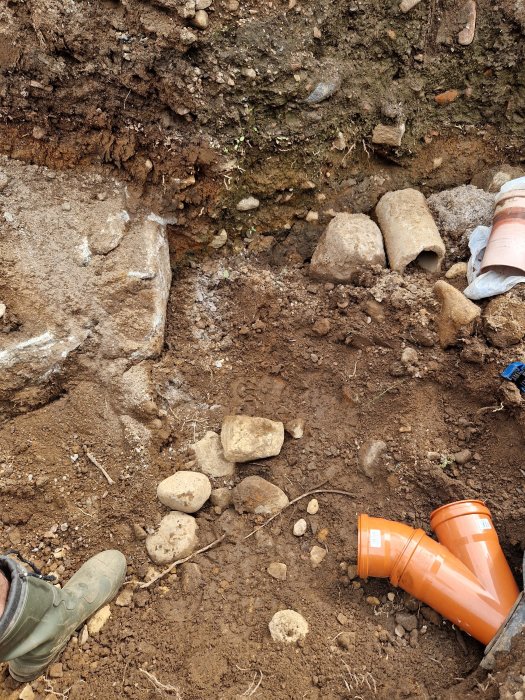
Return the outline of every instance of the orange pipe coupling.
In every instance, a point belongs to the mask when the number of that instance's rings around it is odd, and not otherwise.
[[[441,507],[431,514],[431,523],[440,543],[427,536],[423,530],[380,518],[374,518],[362,513],[358,521],[358,575],[363,578],[371,576],[388,577],[393,585],[400,587],[432,608],[485,645],[491,641],[503,623],[518,597],[519,591],[500,546],[489,511],[480,501],[461,501]]]

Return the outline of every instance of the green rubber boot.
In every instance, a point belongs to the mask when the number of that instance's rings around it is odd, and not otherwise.
[[[62,650],[72,635],[93,613],[113,599],[123,582],[126,571],[126,560],[123,554],[115,550],[108,550],[94,556],[86,562],[61,590],[39,576],[29,573],[11,557],[0,557],[0,569],[11,583],[4,613],[0,618],[0,661],[9,661],[10,675],[19,682],[28,682],[41,675]]]

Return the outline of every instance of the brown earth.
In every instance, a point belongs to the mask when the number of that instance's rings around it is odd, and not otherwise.
[[[405,16],[385,1],[289,3],[214,2],[206,31],[194,30],[175,0],[67,3],[50,0],[4,3],[0,33],[0,150],[11,158],[56,168],[59,174],[4,161],[11,181],[1,198],[3,275],[0,294],[8,309],[1,326],[7,344],[47,322],[61,329],[100,322],[91,295],[101,294],[108,311],[147,314],[118,276],[132,251],[97,258],[94,281],[75,285],[75,266],[54,273],[51,264],[83,229],[84,212],[102,213],[101,192],[116,198],[126,182],[125,202],[134,222],[151,211],[167,219],[173,273],[163,347],[151,350],[146,359],[148,391],[131,407],[119,377],[137,365],[128,346],[106,355],[101,325],[39,392],[3,396],[0,435],[0,544],[18,549],[64,582],[87,557],[105,547],[119,547],[128,559],[128,584],[135,592],[128,606],[112,606],[112,617],[99,635],[80,646],[75,636],[62,656],[63,676],[34,682],[35,698],[243,698],[518,698],[523,685],[523,642],[489,674],[479,668],[482,645],[416,607],[420,634],[414,647],[394,634],[394,614],[413,604],[385,581],[350,579],[347,565],[356,562],[356,515],[363,511],[427,529],[431,509],[456,498],[483,498],[491,509],[504,550],[518,581],[525,540],[523,408],[510,405],[501,391],[499,370],[524,354],[524,345],[496,349],[481,334],[446,353],[437,346],[433,276],[410,268],[405,275],[366,270],[355,286],[326,286],[308,278],[308,260],[333,210],[370,212],[380,196],[390,189],[414,185],[428,194],[471,181],[489,182],[484,172],[508,162],[518,166],[524,157],[523,11],[519,3],[478,1],[478,29],[471,47],[457,45],[458,3],[424,0]],[[305,436],[287,440],[279,457],[238,467],[234,479],[213,484],[229,486],[255,473],[282,487],[291,499],[315,487],[347,490],[353,497],[319,493],[320,513],[308,516],[304,499],[248,540],[242,538],[263,521],[228,509],[220,515],[208,504],[197,514],[201,546],[227,533],[220,545],[146,590],[135,585],[151,576],[151,564],[134,525],[153,530],[166,512],[155,497],[158,481],[193,462],[190,445],[235,412],[283,420],[304,417]],[[281,608],[293,608],[306,617],[311,629],[303,645],[279,647],[269,638],[268,621]],[[356,450],[368,437],[384,440],[388,447],[371,477],[359,469]],[[372,128],[379,122],[407,124],[400,149],[371,146]],[[37,226],[42,221],[34,261],[21,259],[15,237]],[[319,81],[337,84],[334,95],[314,108],[303,101]],[[262,206],[249,214],[237,212],[234,204],[247,194],[259,197]],[[149,432],[141,445],[123,428],[123,414]],[[276,581],[265,571],[272,561],[288,564],[287,581]],[[319,568],[311,569],[309,551],[317,543],[329,552]],[[85,455],[84,444],[117,482],[110,486]],[[433,96],[453,88],[462,93],[452,104],[438,107]],[[205,244],[224,227],[230,242],[216,252]],[[405,368],[400,361],[405,346],[417,350],[417,364]],[[5,677],[0,696],[16,699],[21,689]],[[292,526],[302,516],[310,526],[304,538],[293,537]],[[329,332],[321,337],[311,329],[318,319],[329,319]],[[460,465],[451,456],[467,448],[472,458]],[[72,199],[73,224],[59,207]],[[13,231],[6,211],[24,223]],[[309,210],[319,211],[319,221],[306,221]],[[172,690],[154,686],[146,671]],[[255,79],[241,73],[253,67]]]

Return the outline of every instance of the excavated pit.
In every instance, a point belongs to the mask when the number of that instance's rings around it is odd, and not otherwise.
[[[524,358],[524,342],[496,348],[479,327],[474,336],[445,352],[438,345],[434,284],[452,264],[467,259],[466,231],[477,223],[486,224],[498,178],[523,174],[525,124],[524,15],[520,2],[478,0],[475,41],[468,47],[457,44],[464,16],[457,1],[424,0],[406,15],[385,0],[290,2],[213,0],[205,30],[193,27],[190,3],[169,0],[66,3],[55,0],[7,1],[0,10],[0,227],[0,301],[7,307],[0,321],[0,543],[18,549],[64,583],[87,557],[106,547],[118,547],[127,555],[129,581],[144,581],[152,574],[142,535],[155,529],[167,511],[156,498],[157,484],[178,469],[195,467],[192,444],[233,412],[306,422],[302,439],[287,438],[279,457],[238,466],[234,477],[213,479],[213,487],[231,486],[254,473],[281,487],[291,499],[317,487],[349,491],[353,497],[318,494],[319,513],[308,516],[302,500],[247,541],[243,538],[263,519],[226,509],[221,515],[208,503],[197,515],[201,547],[226,533],[221,545],[153,585],[112,606],[112,617],[100,633],[81,644],[75,636],[60,659],[63,674],[32,683],[36,700],[62,693],[64,698],[232,698],[511,698],[523,691],[523,641],[489,674],[479,668],[483,647],[381,580],[357,581],[351,572],[356,556],[356,517],[359,511],[429,529],[429,512],[451,499],[480,498],[487,502],[518,585],[525,538],[523,406],[502,390],[499,372],[508,362]],[[384,269],[360,270],[351,286],[313,281],[307,270],[315,245],[335,212],[371,213],[383,193],[411,187],[425,192],[447,247],[442,274],[411,264],[402,275]],[[290,608],[302,613],[311,629],[301,645],[276,645],[267,629],[274,612]],[[372,131],[377,124],[406,127],[400,146],[372,144]],[[387,445],[373,467],[364,468],[357,452],[370,439]],[[418,636],[396,636],[396,613],[417,615]],[[2,670],[0,696],[15,699],[21,692]],[[287,580],[276,580],[266,572],[272,562],[287,563]],[[325,546],[328,555],[318,568],[310,566],[311,546]],[[307,535],[294,538],[291,527],[301,517],[308,519]],[[241,212],[236,205],[248,196],[259,199],[259,207]],[[434,99],[451,89],[458,93],[447,105]],[[86,453],[106,469],[115,483],[109,484]],[[315,90],[327,98],[316,104],[304,101]],[[518,286],[512,296],[525,304],[525,292]]]

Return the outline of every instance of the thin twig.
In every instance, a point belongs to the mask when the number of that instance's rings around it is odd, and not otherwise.
[[[179,690],[177,687],[170,685],[166,685],[162,683],[152,674],[143,668],[139,668],[139,671],[145,675],[147,679],[151,682],[153,686],[163,694],[166,692],[171,693],[175,693],[178,700],[182,700]]]
[[[286,509],[301,500],[307,497],[315,494],[324,493],[343,495],[348,497],[355,498],[355,494],[346,491],[333,489],[315,489],[301,495],[291,501],[280,511],[268,519],[261,525],[256,528],[242,539],[246,540],[265,527],[282,513]]]
[[[88,450],[87,450],[86,446],[83,446],[83,449],[87,458],[94,466],[98,468],[106,479],[108,484],[112,485],[116,483],[115,482],[106,470]]]
[[[184,558],[176,561],[152,579],[150,581],[141,583],[139,587],[142,589],[150,587],[154,583],[170,573],[175,567],[188,561],[199,554],[203,553],[213,548],[225,539],[226,533],[219,538],[202,548],[196,551]]]

